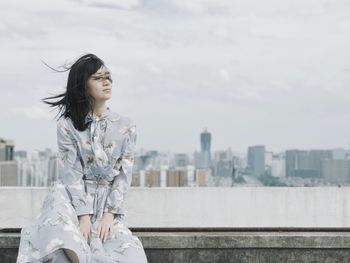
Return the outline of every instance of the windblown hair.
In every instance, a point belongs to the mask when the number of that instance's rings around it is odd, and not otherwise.
[[[60,114],[58,119],[64,116],[65,118],[69,117],[77,130],[83,131],[88,127],[88,123],[85,123],[85,119],[90,110],[92,111],[94,100],[88,91],[87,82],[90,76],[98,71],[105,63],[95,55],[90,53],[84,55],[78,59],[70,66],[63,66],[64,70],[59,71],[49,66],[44,62],[43,63],[52,69],[57,72],[65,72],[69,70],[69,73],[67,81],[66,91],[60,94],[51,97],[43,98],[42,102],[50,105],[50,107],[58,108],[59,112],[56,116]],[[59,99],[55,101],[47,101],[53,99]]]

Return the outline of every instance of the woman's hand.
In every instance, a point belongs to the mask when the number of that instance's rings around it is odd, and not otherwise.
[[[86,240],[90,240],[91,238],[91,222],[90,217],[87,213],[87,215],[83,215],[79,216],[79,223],[80,229],[82,233]]]
[[[99,238],[104,242],[107,239],[109,232],[111,229],[113,222],[114,216],[113,214],[108,212],[104,212],[97,230]]]

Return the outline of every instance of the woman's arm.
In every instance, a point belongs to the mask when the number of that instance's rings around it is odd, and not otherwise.
[[[85,190],[85,187],[83,179],[84,171],[77,149],[77,142],[73,137],[69,128],[68,120],[63,117],[57,122],[57,133],[58,155],[58,162],[59,172],[58,177],[60,181],[64,184],[68,192],[71,197],[72,204],[75,209],[78,216],[88,214],[93,214],[93,201],[92,197],[88,196]]]
[[[114,214],[125,214],[126,212],[124,208],[124,201],[127,193],[131,185],[132,177],[132,171],[134,163],[134,156],[136,141],[136,127],[135,123],[128,119],[127,126],[125,132],[126,136],[123,144],[121,157],[117,160],[116,167],[120,166],[119,174],[115,176],[111,189],[107,197],[104,212],[108,212]]]

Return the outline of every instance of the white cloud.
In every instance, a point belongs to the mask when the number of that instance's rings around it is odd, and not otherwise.
[[[219,70],[219,76],[220,76],[222,80],[226,81],[230,81],[230,75],[228,71],[226,70],[228,69],[222,68]]]
[[[40,62],[41,58],[55,67],[76,58],[85,52],[95,53],[106,61],[112,72],[116,87],[111,103],[116,110],[134,116],[142,129],[140,143],[143,147],[189,151],[198,145],[198,141],[194,141],[203,126],[213,127],[215,141],[214,148],[234,147],[241,151],[254,140],[269,143],[271,147],[282,148],[292,144],[311,145],[308,136],[313,132],[318,134],[312,142],[317,148],[340,144],[349,140],[346,131],[350,131],[346,116],[350,114],[348,103],[350,96],[350,56],[347,51],[349,45],[350,5],[347,1],[297,0],[277,1],[238,0],[140,1],[136,0],[124,1],[50,1],[38,0],[36,5],[29,1],[16,0],[3,3],[0,12],[0,39],[4,58],[0,61],[1,93],[4,98],[0,106],[0,118],[4,120],[9,109],[14,118],[32,120],[52,120],[52,115],[39,99],[62,91],[66,83],[66,74],[52,73]],[[178,130],[178,122],[173,120],[178,120],[189,130],[182,130],[184,140],[172,141]],[[281,129],[281,121],[288,127],[283,132],[283,136],[271,136]],[[318,117],[327,114],[328,126]],[[167,137],[162,142],[158,141],[165,133]],[[247,135],[247,130],[260,132]],[[161,127],[154,128],[160,118]],[[13,133],[6,127],[7,135],[19,133]],[[344,131],[342,136],[337,135],[337,130]],[[22,126],[17,122],[16,129]]]
[[[139,6],[140,6],[141,2],[140,0],[97,0],[99,1],[91,0],[83,0],[84,3],[86,3],[91,6],[100,7],[112,8],[130,10],[136,8]]]

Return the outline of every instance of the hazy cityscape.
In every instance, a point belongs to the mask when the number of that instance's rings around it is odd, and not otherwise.
[[[156,150],[143,150],[135,152],[135,162],[133,173],[132,186],[137,187],[227,187],[250,186],[309,186],[350,185],[350,151],[344,148],[324,149],[288,149],[283,152],[276,153],[268,150],[268,146],[262,145],[249,146],[245,155],[234,152],[231,148],[212,152],[211,147],[212,135],[206,128],[199,134],[200,151],[195,151],[191,154],[185,153],[160,152]],[[49,187],[58,177],[57,153],[51,149],[27,151],[17,150],[13,140],[0,138],[0,186]]]

